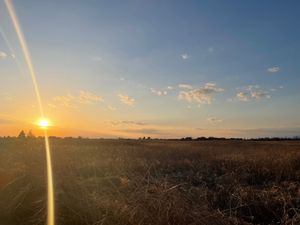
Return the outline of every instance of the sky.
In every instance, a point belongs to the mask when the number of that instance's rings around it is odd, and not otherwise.
[[[152,1],[134,0],[130,1],[74,0],[15,0],[13,3],[28,45],[36,72],[44,110],[47,118],[50,122],[49,134],[60,136],[113,137],[135,138],[146,136],[161,138],[174,138],[188,136],[196,137],[200,136],[235,137],[300,136],[300,63],[299,1],[260,0],[250,1],[229,0],[225,1],[206,0],[182,1]],[[37,134],[41,131],[36,124],[40,116],[37,102],[31,79],[13,26],[3,0],[0,0],[0,135],[17,135],[21,129],[32,130]]]

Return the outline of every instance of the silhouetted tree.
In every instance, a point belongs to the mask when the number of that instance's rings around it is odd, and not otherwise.
[[[192,141],[194,139],[191,137],[185,137],[180,139],[183,141]]]
[[[35,138],[35,136],[32,131],[31,129],[27,134],[27,137],[30,138]]]
[[[205,137],[198,137],[197,140],[207,140],[207,138]]]
[[[19,133],[18,138],[25,138],[26,136],[24,130],[23,130]]]

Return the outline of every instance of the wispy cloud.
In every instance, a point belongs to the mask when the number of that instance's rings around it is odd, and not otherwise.
[[[258,85],[249,85],[243,88],[239,88],[239,90],[236,94],[236,99],[240,101],[244,101],[245,102],[253,100],[259,100],[265,98],[269,99],[271,96],[269,93],[269,91],[263,89]]]
[[[66,94],[68,95],[57,96],[53,97],[53,102],[54,100],[55,104],[66,107],[73,108],[75,107],[75,102],[74,102],[76,98],[72,95],[70,94]],[[53,103],[52,105],[54,105]]]
[[[224,121],[221,119],[219,119],[214,117],[211,117],[207,118],[207,121],[214,125],[222,122]]]
[[[109,105],[108,104],[107,109],[111,111],[116,111],[118,109],[116,107]]]
[[[135,99],[128,96],[129,95],[124,95],[120,94],[118,95],[119,97],[121,102],[127,105],[132,106],[135,104]]]
[[[58,105],[70,108],[75,108],[80,104],[95,104],[103,101],[103,98],[91,92],[87,91],[81,90],[78,95],[66,94],[68,95],[56,96],[51,99],[55,102],[54,103],[50,103],[49,107],[53,107]]]
[[[87,91],[83,91],[81,90],[79,94],[78,99],[79,103],[86,104],[93,104],[98,102],[102,102],[103,100],[103,98],[102,97]]]
[[[270,73],[276,73],[280,71],[280,67],[278,66],[273,66],[275,67],[271,67],[266,70]]]
[[[211,103],[213,100],[213,95],[217,93],[225,91],[224,90],[224,89],[217,87],[218,86],[214,83],[207,83],[202,87],[190,89],[186,91],[180,91],[178,97],[179,100],[183,100],[189,102],[194,102],[200,104],[211,104]]]
[[[153,88],[150,88],[151,93],[156,94],[154,95],[161,96],[169,94],[168,93],[168,91],[164,90],[157,90]]]
[[[159,135],[157,134],[161,135],[163,134],[160,130],[156,129],[147,128],[145,129],[126,129],[118,130],[119,132],[130,133],[138,134],[143,135],[156,135],[154,134]]]
[[[7,58],[7,54],[5,52],[1,51],[0,52],[0,60],[5,59]]]
[[[191,58],[191,55],[187,54],[188,53],[184,53],[180,55],[182,56],[181,57],[183,60],[187,60]]]
[[[138,121],[110,121],[110,125],[111,124],[114,126],[124,125],[131,126],[143,126],[147,125],[146,123]]]
[[[238,100],[243,101],[249,101],[251,95],[248,94],[250,93],[243,91],[241,91],[237,93],[236,96]]]
[[[184,89],[193,89],[193,87],[191,85],[187,84],[179,84],[178,87]]]

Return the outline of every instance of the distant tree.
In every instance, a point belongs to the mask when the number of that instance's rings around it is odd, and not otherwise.
[[[183,141],[192,141],[194,139],[191,137],[185,137],[180,139]]]
[[[19,133],[18,138],[25,138],[26,136],[24,130],[23,130]]]
[[[151,140],[151,137],[147,137],[148,140]]]
[[[197,140],[207,140],[207,138],[205,137],[198,137]]]
[[[31,129],[27,134],[27,138],[35,138],[35,135],[33,133]]]
[[[70,136],[68,137],[64,137],[64,139],[68,140],[72,140],[74,138]]]

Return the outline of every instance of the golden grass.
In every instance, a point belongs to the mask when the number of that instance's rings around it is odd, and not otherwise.
[[[57,224],[66,225],[97,224],[114,225],[184,225],[201,224],[205,225],[254,224],[281,224],[285,225],[300,224],[300,142],[294,141],[269,142],[247,141],[174,141],[152,140],[117,140],[51,139],[53,155],[57,211]],[[0,139],[0,224],[10,225],[21,224],[45,224],[46,202],[45,165],[43,140],[35,139]]]

